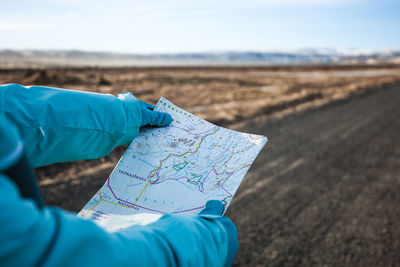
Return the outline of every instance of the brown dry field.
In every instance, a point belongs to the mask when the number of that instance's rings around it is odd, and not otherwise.
[[[253,165],[237,193],[227,214],[237,225],[240,239],[240,247],[234,265],[247,266],[376,266],[400,266],[400,232],[398,228],[400,221],[400,144],[399,140],[400,122],[400,66],[318,66],[304,67],[289,67],[115,68],[0,69],[0,83],[34,84],[114,94],[130,91],[143,100],[154,104],[161,95],[180,106],[206,119],[229,128],[269,136],[269,142]],[[102,185],[125,149],[121,146],[105,158],[71,163],[63,163],[35,169],[46,203],[77,212]]]

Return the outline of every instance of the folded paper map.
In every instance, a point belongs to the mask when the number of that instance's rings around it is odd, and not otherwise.
[[[175,213],[186,215],[195,215],[202,210],[208,200],[221,200],[227,208],[245,175],[258,154],[266,143],[267,137],[239,132],[217,126],[178,107],[162,97],[157,104],[155,110],[169,113],[173,119],[172,125],[166,127],[142,129],[138,136],[134,139],[103,186],[92,198],[78,214],[82,217],[91,219],[109,231],[117,231],[136,224],[145,224],[155,221],[164,214]]]

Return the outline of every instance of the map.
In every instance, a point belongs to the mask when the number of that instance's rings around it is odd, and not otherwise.
[[[170,126],[164,127],[142,129],[138,135],[132,142],[105,183],[79,213],[79,216],[93,220],[108,231],[117,231],[136,224],[145,224],[155,221],[164,214],[175,213],[187,215],[196,215],[203,209],[207,201],[216,199],[222,201],[226,210],[245,175],[258,154],[266,143],[268,139],[263,136],[243,133],[217,126],[186,111],[176,106],[164,98],[160,98],[156,106],[155,110],[168,113],[172,116],[173,120]]]

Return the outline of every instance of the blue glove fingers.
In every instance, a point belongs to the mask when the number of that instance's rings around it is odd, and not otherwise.
[[[146,125],[153,126],[165,126],[169,125],[172,121],[172,116],[166,113],[155,111],[151,111],[147,109],[148,110],[143,111],[142,127],[143,126],[148,126]]]
[[[217,215],[222,215],[224,208],[224,207],[221,201],[217,200],[211,200],[207,202],[205,207],[199,214]]]
[[[142,122],[141,126],[165,126],[169,125],[172,121],[172,116],[167,113],[162,112],[154,111],[153,110],[155,106],[145,102],[141,101],[142,117]]]

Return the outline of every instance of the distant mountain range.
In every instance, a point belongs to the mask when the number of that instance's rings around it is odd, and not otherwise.
[[[168,66],[229,65],[283,65],[314,64],[368,64],[372,65],[379,64],[400,64],[400,50],[380,52],[370,52],[327,50],[320,50],[308,49],[286,52],[215,52],[193,53],[171,53],[149,54],[132,54],[97,52],[88,52],[73,50],[0,50],[0,67],[23,67],[46,66],[61,66],[65,65],[70,66]]]

